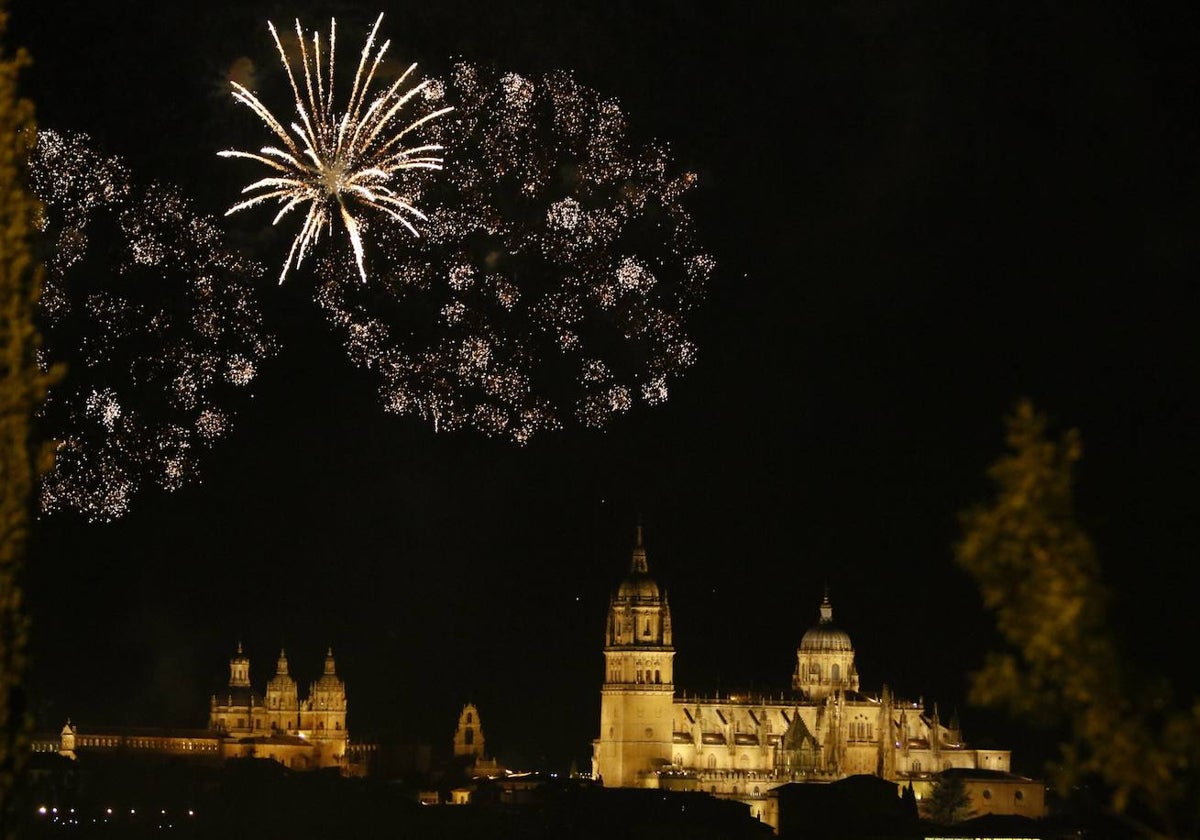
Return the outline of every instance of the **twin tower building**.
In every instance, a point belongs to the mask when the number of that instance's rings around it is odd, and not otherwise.
[[[833,610],[827,594],[820,605],[818,622],[801,637],[789,691],[766,694],[749,692],[710,697],[680,696],[675,685],[673,627],[667,596],[651,575],[639,526],[629,572],[610,599],[605,635],[600,731],[593,744],[593,774],[607,786],[696,790],[746,802],[757,817],[776,825],[775,802],[766,792],[788,782],[827,781],[864,773],[892,781],[924,779],[949,767],[1009,771],[1011,751],[968,749],[956,720],[942,724],[937,709],[893,696],[885,684],[876,695],[861,691],[850,636],[833,624]]]

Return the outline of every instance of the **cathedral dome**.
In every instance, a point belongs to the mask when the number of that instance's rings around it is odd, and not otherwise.
[[[646,574],[633,573],[622,581],[617,591],[618,599],[657,600],[660,596],[660,590],[655,580]]]
[[[800,644],[800,650],[806,652],[851,652],[853,649],[849,635],[844,631],[834,626],[832,622],[832,609],[827,592],[820,607],[820,620],[818,625],[808,630],[804,635]]]
[[[800,646],[801,651],[824,652],[832,652],[849,651],[853,650],[850,638],[846,632],[834,627],[830,624],[822,624],[808,630],[803,637]]]

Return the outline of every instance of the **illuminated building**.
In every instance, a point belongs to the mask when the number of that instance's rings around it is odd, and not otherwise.
[[[606,626],[599,737],[593,743],[593,774],[607,786],[697,790],[747,803],[755,816],[777,827],[777,800],[767,792],[788,782],[826,782],[858,774],[874,775],[889,781],[925,780],[949,768],[1009,771],[1011,751],[971,749],[964,742],[956,719],[943,725],[936,708],[895,697],[885,685],[877,695],[861,691],[850,636],[833,624],[833,610],[827,593],[820,606],[818,623],[805,633],[798,647],[790,691],[705,697],[677,692],[673,669],[673,631],[667,595],[650,575],[640,527],[629,572],[611,597]]]
[[[346,727],[347,702],[344,683],[336,674],[335,663],[331,648],[326,654],[322,676],[310,685],[307,699],[300,701],[296,681],[290,676],[287,655],[282,649],[277,660],[276,673],[267,684],[265,700],[254,692],[249,679],[249,661],[239,644],[235,655],[230,661],[230,680],[227,689],[211,697],[209,729],[235,739],[248,750],[248,754],[276,759],[292,768],[345,767],[349,736]]]
[[[301,700],[296,682],[290,674],[286,654],[281,650],[274,675],[267,683],[265,698],[254,691],[250,679],[250,663],[240,644],[230,662],[229,685],[211,697],[208,729],[198,730],[159,728],[86,728],[81,731],[68,721],[60,734],[34,737],[34,752],[55,752],[72,759],[91,754],[120,754],[128,757],[169,755],[218,762],[231,758],[266,758],[299,770],[336,767],[347,775],[364,775],[376,748],[370,744],[351,744],[346,726],[347,701],[344,682],[337,676],[332,649],[327,652],[322,676],[310,685],[306,699]]]

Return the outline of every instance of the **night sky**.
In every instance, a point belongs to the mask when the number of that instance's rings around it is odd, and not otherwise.
[[[678,162],[701,176],[690,207],[718,269],[693,323],[700,356],[662,408],[640,406],[602,432],[570,427],[520,448],[470,432],[435,434],[421,421],[384,414],[370,377],[352,366],[315,306],[304,272],[262,290],[268,322],[284,348],[238,407],[235,431],[212,451],[199,486],[140,495],[127,518],[105,526],[58,514],[39,523],[29,573],[39,723],[202,725],[236,641],[245,641],[256,685],[268,679],[282,644],[302,685],[319,675],[325,645],[332,644],[348,688],[352,734],[447,743],[462,702],[477,702],[491,749],[514,762],[585,766],[598,717],[603,619],[609,592],[626,570],[636,521],[644,521],[650,564],[672,598],[678,686],[699,691],[788,687],[797,645],[828,583],[838,621],[854,639],[862,682],[959,708],[969,740],[1025,744],[1019,730],[965,706],[966,676],[994,640],[970,580],[951,561],[959,510],[986,497],[985,466],[1002,451],[1002,416],[1023,395],[1085,439],[1077,498],[1113,591],[1113,621],[1141,665],[1194,694],[1200,681],[1177,651],[1197,635],[1200,433],[1196,359],[1200,10],[1184,4],[865,2],[735,4],[708,14],[681,0],[475,3],[59,2],[14,1],[9,36],[35,57],[25,82],[43,127],[88,132],[105,151],[124,156],[140,178],[175,182],[203,211],[219,215],[234,199],[245,172],[214,155],[254,124],[226,93],[226,71],[242,55],[276,72],[265,20],[324,25],[333,13],[351,51],[380,10],[394,51],[435,74],[457,56],[531,74],[559,67],[622,103],[636,135],[668,141]],[[269,223],[266,212],[221,220],[234,235]],[[255,254],[276,267],[287,243]]]

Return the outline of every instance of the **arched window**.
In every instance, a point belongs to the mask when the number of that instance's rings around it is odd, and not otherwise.
[[[921,764],[919,760],[913,760],[911,766],[912,772],[921,772]]]
[[[840,665],[836,663],[831,666],[831,672],[830,676],[833,681],[836,681],[840,679]]]
[[[661,674],[659,669],[655,669],[654,674],[654,682],[657,684],[661,684]]]
[[[323,721],[319,721],[317,725],[317,729],[320,730],[324,730],[325,726]]]
[[[821,670],[818,662],[812,662],[810,668],[810,675],[815,679],[819,679]]]
[[[473,741],[474,735],[473,728],[467,727],[464,731],[464,743],[469,746],[469,745],[473,745]]]
[[[473,717],[471,712],[467,712],[465,722],[470,725],[473,721]]]
[[[715,754],[710,754],[707,759],[707,767],[710,769],[715,769],[716,765],[716,758]]]

